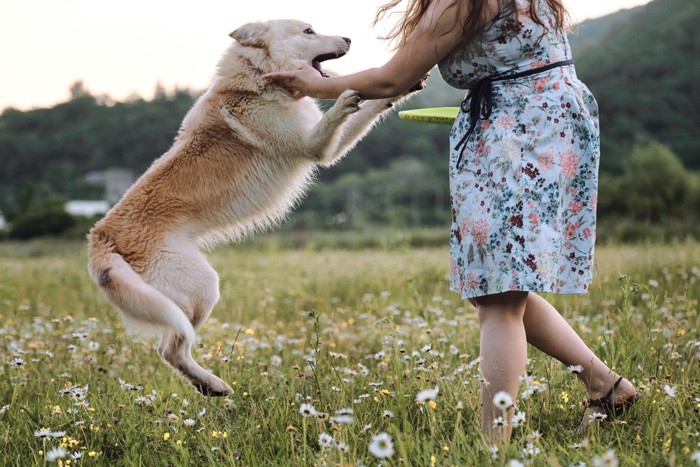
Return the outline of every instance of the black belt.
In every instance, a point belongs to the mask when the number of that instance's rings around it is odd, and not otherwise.
[[[481,79],[469,88],[469,92],[461,104],[461,111],[469,113],[470,125],[467,131],[455,147],[455,149],[460,151],[456,166],[459,168],[467,142],[473,133],[478,120],[485,120],[489,118],[492,112],[493,104],[493,82],[512,80],[528,76],[539,74],[552,69],[569,65],[574,63],[573,59],[570,59],[549,64],[545,66],[511,74],[498,74]]]

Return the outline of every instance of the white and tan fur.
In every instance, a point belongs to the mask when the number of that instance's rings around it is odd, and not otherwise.
[[[312,98],[295,99],[276,84],[260,79],[264,73],[297,68],[303,64],[318,64],[317,57],[329,58],[342,56],[349,48],[349,38],[315,35],[308,24],[290,19],[244,25],[231,34],[235,41],[222,57],[212,84],[186,115],[172,147],[149,168],[89,234],[89,269],[91,276],[121,313],[128,330],[159,335],[158,352],[163,359],[205,395],[226,395],[232,391],[229,385],[197,364],[191,356],[196,330],[202,326],[219,298],[218,276],[199,249],[278,223],[297,202],[309,183],[316,165],[329,166],[343,157],[396,100],[391,99],[360,102],[358,92],[346,90],[324,115]]]

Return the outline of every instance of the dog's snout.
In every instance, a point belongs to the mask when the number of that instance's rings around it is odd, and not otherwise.
[[[348,44],[346,45],[350,45],[351,43],[351,39],[347,37],[342,37],[342,39]]]

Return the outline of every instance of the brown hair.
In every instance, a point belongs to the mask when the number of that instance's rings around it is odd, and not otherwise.
[[[453,0],[451,7],[456,7],[458,12],[463,8],[470,9],[464,25],[457,25],[457,15],[455,15],[455,27],[461,27],[463,31],[463,40],[467,42],[476,39],[482,32],[495,13],[489,9],[488,0]],[[402,47],[434,0],[408,0],[408,4],[402,18],[393,27],[387,35],[380,37],[394,43],[395,48]],[[563,30],[567,24],[568,16],[562,0],[544,0],[550,8],[554,17],[556,29]],[[390,0],[379,8],[373,24],[375,25],[404,0]],[[547,27],[537,13],[536,4],[538,0],[529,0],[529,13],[531,18],[542,27]],[[507,4],[510,9],[517,12],[516,0],[498,0],[499,11],[502,11]]]

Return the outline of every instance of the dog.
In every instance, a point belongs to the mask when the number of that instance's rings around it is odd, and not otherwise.
[[[295,69],[306,63],[325,75],[320,63],[347,54],[351,42],[349,38],[316,34],[309,24],[291,19],[245,24],[230,34],[234,41],[224,53],[210,86],[187,113],[171,148],[156,160],[88,234],[88,270],[93,280],[121,313],[126,330],[159,337],[158,350],[160,357],[205,396],[223,396],[233,392],[228,384],[196,363],[190,354],[198,331],[219,299],[219,278],[201,250],[277,224],[290,212],[310,184],[316,167],[335,164],[399,101],[406,97],[365,101],[354,90],[346,90],[324,114],[312,98],[296,99],[276,83],[261,79],[265,73]]]

